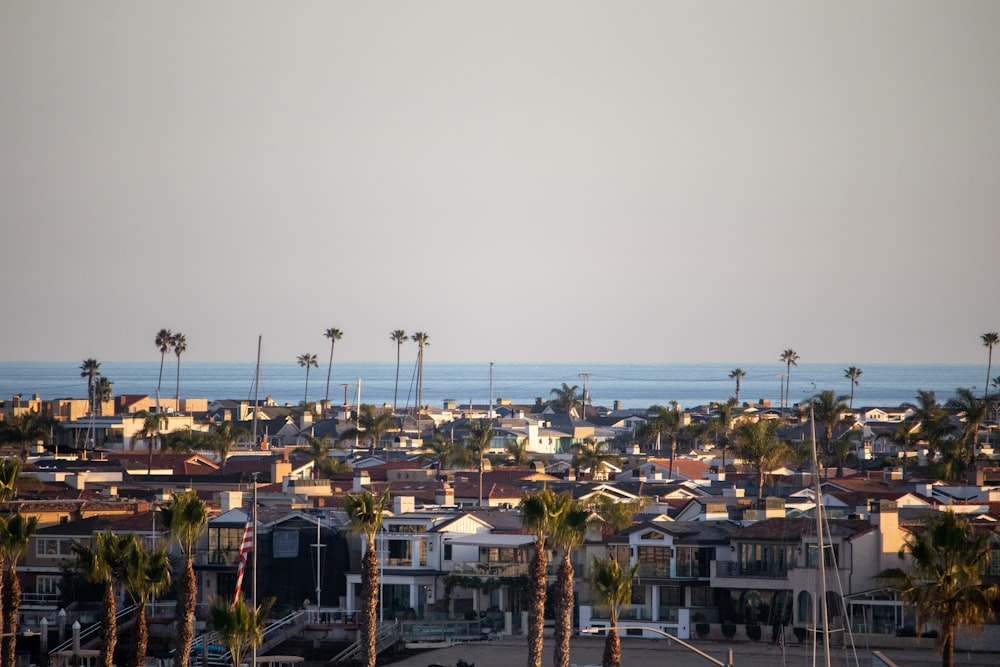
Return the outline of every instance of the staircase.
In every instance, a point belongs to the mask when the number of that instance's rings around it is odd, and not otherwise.
[[[308,617],[306,610],[299,610],[289,614],[283,618],[269,624],[264,630],[262,643],[257,650],[258,655],[263,655],[283,642],[304,630]]]
[[[82,630],[79,636],[81,649],[95,648],[100,642],[100,632],[102,625],[99,621]],[[135,623],[138,605],[133,605],[122,608],[116,612],[116,628],[118,632],[128,629]],[[50,657],[60,652],[73,650],[74,639],[72,637],[58,645],[49,652]]]
[[[400,626],[398,620],[391,623],[383,624],[378,628],[375,639],[375,652],[376,656],[399,641],[401,637]],[[361,659],[363,652],[363,648],[361,638],[328,661],[334,663],[356,661]]]
[[[219,650],[223,643],[218,632],[212,631],[196,637],[192,642],[192,649],[189,663],[190,667],[224,667],[231,664],[230,654],[227,649]],[[263,631],[263,642],[257,649],[258,655],[264,655],[270,650],[302,631],[305,627],[308,616],[307,611],[299,610],[291,613],[280,619],[270,622]],[[210,647],[205,650],[201,647]],[[217,647],[214,651],[211,647]],[[207,660],[203,659],[207,654]]]

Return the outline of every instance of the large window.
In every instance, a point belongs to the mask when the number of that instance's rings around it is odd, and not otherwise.
[[[829,568],[834,567],[834,561],[839,564],[840,560],[839,545],[827,545],[824,549],[824,561],[825,567]],[[819,550],[818,545],[813,544],[807,546],[807,561],[808,567],[817,568],[819,564]]]
[[[388,542],[388,565],[409,565],[412,561],[412,544],[410,540],[400,540],[390,539]]]
[[[637,560],[640,566],[639,571],[640,576],[657,576],[666,577],[670,575],[670,562],[672,554],[671,548],[665,547],[639,546],[637,549]]]
[[[36,555],[43,557],[62,557],[71,555],[70,545],[72,543],[67,539],[43,538],[36,539]]]
[[[755,543],[740,543],[739,548],[739,558],[740,574],[752,576],[773,577],[782,577],[787,575],[787,571],[794,563],[794,546],[787,544]]]
[[[213,564],[236,564],[238,560],[239,549],[242,542],[245,527],[235,527],[208,528],[208,550],[209,562]]]
[[[59,585],[61,578],[60,576],[40,575],[36,579],[36,593],[43,595],[54,595],[59,593]]]

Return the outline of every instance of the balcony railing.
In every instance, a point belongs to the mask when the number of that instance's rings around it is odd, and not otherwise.
[[[710,578],[710,569],[707,563],[703,565],[696,562],[688,563],[677,563],[675,567],[676,572],[675,576],[678,578]]]
[[[768,562],[757,562],[741,563],[737,561],[723,561],[717,563],[716,576],[725,577],[773,578],[787,578],[790,568],[786,565]]]
[[[502,576],[516,576],[527,575],[529,570],[529,565],[526,563],[484,563],[480,562],[462,563],[452,563],[451,574],[455,575]]]

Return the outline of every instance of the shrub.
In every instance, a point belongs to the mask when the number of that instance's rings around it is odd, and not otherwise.
[[[761,626],[756,623],[750,623],[752,624],[747,624],[745,628],[748,638],[753,641],[758,641],[762,638],[762,633]]]
[[[698,622],[695,626],[696,633],[700,639],[703,639],[709,635],[710,631],[710,624],[705,622]]]
[[[730,622],[725,622],[721,624],[721,629],[723,636],[727,639],[731,639],[735,636],[737,628],[735,624]]]

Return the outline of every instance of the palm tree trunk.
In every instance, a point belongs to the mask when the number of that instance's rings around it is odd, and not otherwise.
[[[542,661],[544,618],[544,613],[546,597],[546,585],[547,563],[546,544],[544,538],[535,542],[535,548],[530,567],[530,580],[528,584],[528,593],[529,613],[527,633],[527,640],[529,653],[527,667],[541,667]]]
[[[3,577],[0,575],[0,633],[6,632],[5,616],[4,611],[6,608],[7,603],[6,596],[6,587],[4,586]],[[6,558],[0,558],[0,572],[4,571],[6,560]]]
[[[175,621],[177,637],[177,649],[174,656],[174,667],[188,667],[189,658],[193,637],[193,616],[197,598],[197,590],[195,576],[193,568],[193,559],[188,557],[178,585],[178,597],[175,612]]]
[[[992,359],[992,345],[989,346],[988,365],[985,388],[984,391],[984,399],[988,396],[990,380]]]
[[[147,621],[145,613],[145,601],[138,602],[138,608],[135,626],[135,640],[136,644],[133,659],[133,667],[144,667],[147,650],[148,640],[148,630]]]
[[[942,663],[943,667],[954,667],[954,636],[955,626],[949,623],[942,626]]]
[[[672,433],[671,436],[671,448],[669,465],[668,472],[668,480],[672,480],[672,475],[674,466],[674,462],[676,454],[677,444],[677,438],[676,434]]]
[[[397,363],[395,380],[394,391],[393,411],[394,415],[397,410],[398,398],[398,386],[400,366],[401,354],[401,343],[397,343]]]
[[[621,661],[621,651],[620,640],[617,628],[617,619],[612,618],[611,625],[606,638],[602,662],[602,667],[620,667]]]
[[[21,599],[21,587],[16,572],[16,562],[12,560],[9,568],[5,574],[3,619],[4,631],[2,646],[2,666],[7,667],[14,667],[16,660],[16,635],[18,627],[18,618]]]
[[[566,551],[560,564],[557,576],[557,583],[553,604],[555,611],[554,644],[554,667],[570,667],[570,638],[572,633],[573,583],[574,570],[570,558],[570,552]]]
[[[180,366],[180,356],[178,353],[177,358],[176,378],[175,395],[175,410],[180,413],[179,406],[179,388]]]
[[[359,638],[362,642],[362,667],[375,667],[376,656],[377,611],[379,603],[379,577],[378,560],[374,536],[369,536],[365,553],[362,559],[362,607],[359,619]]]
[[[332,363],[334,352],[334,347],[335,343],[331,338],[331,348],[328,366],[328,372],[326,384],[326,388],[324,404],[325,409],[329,404],[329,391],[332,372]]]
[[[306,364],[306,376],[305,383],[304,402],[303,400],[304,405],[308,405],[308,395],[309,373],[309,364]]]
[[[112,581],[110,580],[105,584],[102,602],[102,620],[100,633],[101,639],[101,651],[100,658],[102,667],[114,667],[114,654],[117,641],[116,606]]]

